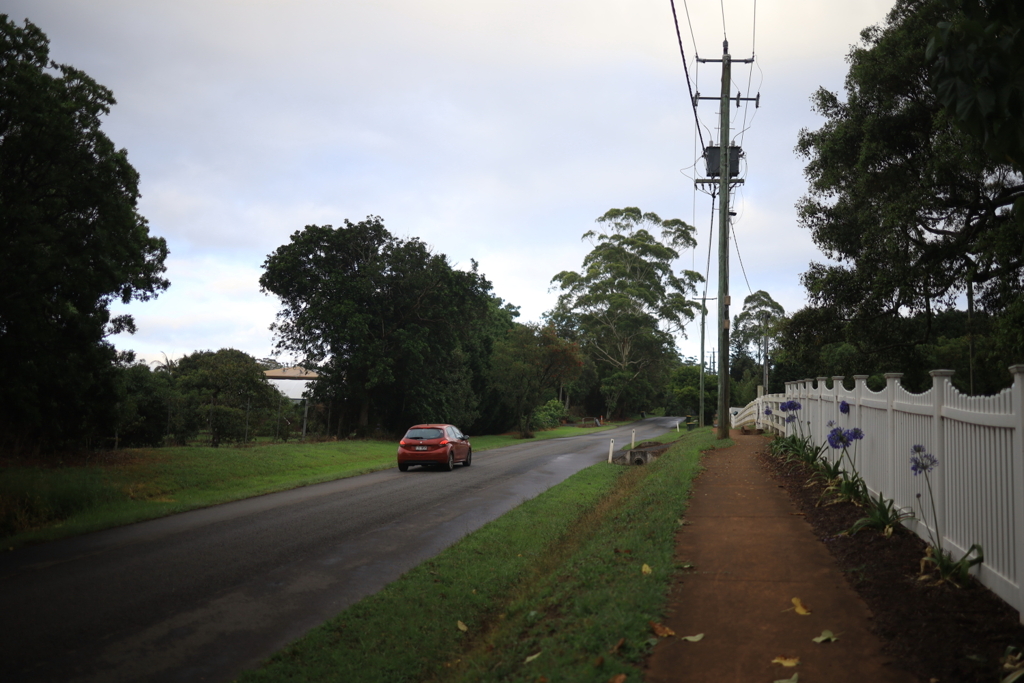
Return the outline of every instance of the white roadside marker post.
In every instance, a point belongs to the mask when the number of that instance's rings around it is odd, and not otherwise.
[[[614,446],[614,439],[611,439],[610,441],[608,459],[608,464],[612,464],[612,457]]]
[[[635,448],[635,429],[632,430],[631,445],[631,450]]]

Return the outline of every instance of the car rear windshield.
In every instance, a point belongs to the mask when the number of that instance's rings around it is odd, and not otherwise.
[[[418,429],[410,429],[405,436],[406,439],[414,439],[418,440],[442,438],[443,434],[441,429],[433,428],[422,428]]]

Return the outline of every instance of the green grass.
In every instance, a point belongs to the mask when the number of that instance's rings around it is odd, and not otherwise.
[[[474,451],[481,451],[513,445],[528,443],[541,440],[579,436],[591,433],[604,431],[625,425],[630,422],[614,422],[612,423],[605,423],[600,427],[581,428],[574,425],[565,425],[549,430],[538,430],[534,432],[534,437],[530,439],[521,439],[518,435],[513,433],[497,435],[471,436]]]
[[[257,670],[242,675],[242,682],[359,680],[367,682],[436,681],[467,683],[473,681],[571,681],[604,683],[620,672],[633,681],[643,680],[637,665],[654,644],[648,622],[663,617],[670,580],[679,568],[674,564],[675,535],[689,495],[690,483],[699,470],[699,451],[731,443],[715,441],[711,428],[685,434],[669,452],[647,467],[592,466],[485,526],[282,650]],[[642,572],[644,563],[652,568],[650,575]]]
[[[5,467],[0,478],[0,547],[14,548],[31,542],[50,540],[244,498],[394,467],[396,444],[382,441],[340,441],[336,442],[277,444],[246,448],[187,447],[120,451],[107,463],[47,468]]]
[[[655,442],[665,444],[674,442],[683,438],[688,432],[685,426],[680,426],[679,432],[674,429],[657,437],[647,438],[642,441],[644,443]],[[632,445],[628,440],[621,448],[620,450],[630,450]],[[637,443],[641,443],[641,441],[637,441]]]

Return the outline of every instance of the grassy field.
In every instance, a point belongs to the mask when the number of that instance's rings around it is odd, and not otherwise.
[[[631,681],[643,680],[637,665],[656,641],[649,622],[662,618],[670,580],[679,569],[674,560],[674,536],[684,514],[692,480],[699,470],[700,451],[731,444],[715,441],[711,428],[682,434],[678,443],[656,462],[643,468],[595,464],[487,525],[282,650],[258,670],[241,676],[243,683],[270,681],[429,681],[467,683],[481,681],[571,681],[603,683],[622,673]]]
[[[87,464],[39,467],[7,466],[0,469],[0,548],[14,549],[24,544],[55,539],[164,516],[169,514],[394,467],[397,443],[389,441],[335,441],[316,443],[276,443],[245,447],[191,447],[125,450],[98,454]],[[475,436],[472,441],[475,452],[524,442],[513,435]],[[569,426],[538,432],[534,440],[572,436],[613,428],[616,424],[586,429]]]

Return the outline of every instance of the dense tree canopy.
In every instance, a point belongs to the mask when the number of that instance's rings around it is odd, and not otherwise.
[[[399,431],[416,422],[438,421],[458,423],[465,429],[484,418],[499,419],[482,399],[490,397],[486,379],[494,338],[510,327],[515,311],[490,295],[491,285],[474,267],[469,272],[454,269],[443,254],[434,254],[418,239],[401,240],[389,233],[378,216],[356,223],[346,222],[340,227],[310,225],[292,235],[291,240],[266,258],[260,284],[264,291],[278,296],[283,304],[274,328],[278,349],[297,355],[305,366],[318,369],[317,400],[339,404],[339,421],[346,429]]]
[[[281,393],[268,382],[261,366],[252,356],[235,349],[222,349],[218,351],[199,351],[181,358],[172,371],[182,406],[172,417],[177,419],[176,425],[181,434],[192,437],[199,426],[209,431],[212,446],[217,447],[224,441],[240,441],[254,434],[256,425],[267,420],[279,407]]]
[[[678,360],[673,335],[683,333],[686,323],[694,318],[699,306],[688,298],[702,279],[698,273],[684,270],[677,274],[672,265],[679,256],[677,249],[695,246],[694,228],[678,219],[662,220],[656,213],[644,213],[636,207],[610,210],[596,221],[608,232],[587,231],[582,238],[593,243],[593,248],[584,259],[582,271],[562,271],[551,280],[562,291],[556,307],[548,316],[570,339],[578,339],[582,348],[601,369],[601,389],[609,415],[619,413],[630,393],[647,394],[651,378],[644,376],[666,359]]]
[[[150,299],[169,285],[162,276],[167,250],[164,240],[150,235],[146,221],[136,210],[139,178],[124,149],[117,149],[100,128],[101,119],[115,102],[111,92],[77,69],[50,61],[48,40],[39,28],[26,21],[22,28],[0,14],[0,235],[0,352],[7,361],[0,370],[0,441],[9,448],[44,448],[78,444],[107,435],[115,421],[117,393],[116,350],[104,339],[111,333],[135,330],[131,316],[110,316],[110,303]]]
[[[1018,169],[992,159],[977,139],[958,128],[931,88],[926,46],[937,24],[949,18],[949,8],[943,0],[898,0],[884,24],[863,30],[861,44],[851,49],[845,101],[823,88],[812,97],[816,111],[826,119],[820,130],[801,132],[797,149],[808,161],[809,192],[799,205],[800,221],[832,263],[815,263],[803,277],[812,305],[826,310],[826,317],[844,325],[843,342],[862,355],[886,356],[895,346],[910,350],[936,339],[932,325],[936,312],[952,307],[965,295],[969,309],[978,305],[998,319],[1020,314],[1024,252],[1024,225],[1012,206],[1024,193],[1024,182]],[[1009,333],[1004,336],[1006,364],[1024,351]]]
[[[553,395],[557,389],[578,379],[583,367],[582,355],[577,344],[559,338],[553,326],[541,327],[534,324],[517,324],[495,343],[491,375],[494,387],[515,416],[520,434],[524,437],[529,436],[534,426],[534,414],[548,396]]]
[[[1018,170],[1024,170],[1024,8],[1018,0],[944,0],[948,16],[933,29],[926,54],[931,63],[932,83],[940,101],[954,119],[968,132],[980,140],[991,156],[998,161],[1014,164]]]
[[[745,298],[741,312],[734,317],[731,334],[731,338],[735,346],[751,355],[758,364],[763,363],[767,345],[767,354],[771,357],[777,344],[777,337],[779,326],[785,318],[785,309],[763,290],[758,290]]]

